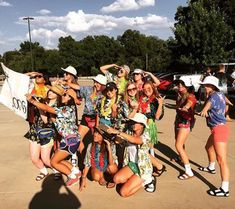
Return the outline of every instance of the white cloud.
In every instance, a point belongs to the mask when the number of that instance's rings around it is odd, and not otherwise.
[[[145,34],[158,36],[158,33],[169,30],[171,32],[170,28],[174,24],[166,17],[158,16],[154,14],[149,14],[145,16],[129,17],[124,16],[120,17],[116,17],[109,15],[86,14],[81,10],[76,11],[70,11],[67,15],[63,16],[33,16],[34,20],[31,21],[31,29],[32,41],[38,41],[43,47],[49,48],[56,47],[58,42],[58,38],[63,37],[70,35],[76,39],[81,39],[89,35],[103,35],[112,36],[121,35],[124,31],[128,29],[139,30],[140,32]],[[17,23],[27,26],[27,22],[22,20],[22,17],[20,17]]]
[[[51,30],[46,29],[42,28],[38,28],[40,29],[36,29],[32,30],[31,35],[33,38],[33,40],[39,41],[41,45],[45,46],[46,48],[50,48],[55,46],[57,44],[58,40],[61,37],[65,37],[69,35],[65,32],[59,29]],[[27,36],[28,38],[28,33]]]
[[[42,15],[47,15],[51,13],[51,11],[46,9],[42,9],[36,12]]]
[[[137,10],[145,7],[154,6],[155,4],[155,0],[118,0],[113,3],[109,5],[102,8],[101,7],[101,12],[108,13],[120,11],[122,11]]]
[[[0,6],[8,7],[13,5],[8,2],[1,0],[0,1]]]

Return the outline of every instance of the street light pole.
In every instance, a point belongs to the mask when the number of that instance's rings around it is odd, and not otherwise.
[[[23,20],[27,20],[28,24],[29,36],[30,46],[31,60],[32,72],[34,70],[33,63],[33,56],[32,52],[31,39],[31,35],[30,24],[30,20],[34,20],[34,18],[32,17],[27,17],[23,18]]]

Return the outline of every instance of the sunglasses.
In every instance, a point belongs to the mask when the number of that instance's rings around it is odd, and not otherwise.
[[[127,89],[128,92],[137,90],[137,88],[135,87],[133,88]]]
[[[111,92],[115,89],[113,88],[109,88],[105,90],[107,90],[107,92]]]
[[[35,78],[42,78],[44,76],[40,75],[36,75],[36,76],[33,77]]]

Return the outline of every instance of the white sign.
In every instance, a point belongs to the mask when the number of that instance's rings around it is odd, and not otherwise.
[[[7,107],[13,111],[18,115],[24,118],[25,120],[27,117],[27,101],[25,95],[29,90],[29,76],[14,71],[8,68],[2,63],[1,64],[2,68],[6,77],[0,94],[0,102]]]

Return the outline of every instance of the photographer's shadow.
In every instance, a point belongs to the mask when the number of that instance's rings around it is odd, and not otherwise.
[[[42,185],[42,190],[34,195],[34,196],[29,204],[29,209],[44,209],[48,208],[53,209],[77,209],[81,207],[81,204],[77,197],[73,194],[69,188],[65,186],[65,184],[63,180],[58,181],[54,181],[53,179],[53,175],[49,175],[51,176],[46,177],[43,182]],[[64,193],[60,193],[60,189],[63,185],[67,191]]]

